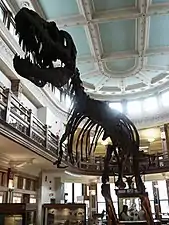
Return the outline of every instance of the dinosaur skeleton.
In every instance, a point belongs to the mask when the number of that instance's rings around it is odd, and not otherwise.
[[[70,161],[74,165],[77,161],[77,156],[80,150],[81,156],[81,160],[88,160],[89,156],[95,149],[98,141],[102,134],[102,140],[106,140],[108,137],[111,139],[112,143],[107,149],[104,165],[104,170],[102,178],[104,185],[109,181],[109,163],[113,153],[116,158],[119,170],[118,171],[118,179],[115,185],[120,188],[124,188],[123,175],[123,169],[125,164],[129,158],[132,158],[133,174],[135,178],[136,185],[138,190],[144,192],[145,188],[140,175],[139,168],[139,145],[140,143],[138,131],[132,122],[123,114],[110,108],[106,102],[99,101],[91,98],[85,93],[83,84],[80,78],[80,73],[76,66],[76,48],[72,38],[66,31],[59,30],[54,22],[47,22],[41,18],[33,11],[29,10],[26,8],[22,8],[15,17],[16,27],[16,33],[19,34],[19,41],[25,53],[25,58],[23,59],[16,55],[14,58],[14,67],[18,74],[31,81],[37,86],[42,87],[48,82],[54,86],[59,88],[69,83],[69,93],[72,99],[72,105],[65,131],[60,141],[59,159],[56,163],[58,167],[61,167],[63,152],[63,145],[66,140],[67,142],[67,149]],[[80,124],[83,124],[81,130],[78,134],[75,148],[73,146],[76,132]],[[60,67],[54,67],[56,60],[60,60],[62,64]],[[94,135],[91,143],[87,144],[90,137],[91,131]],[[84,155],[83,146],[85,146],[85,153]],[[33,59],[32,63],[30,59],[30,55]]]

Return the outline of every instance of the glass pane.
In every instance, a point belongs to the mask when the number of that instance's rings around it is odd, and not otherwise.
[[[12,35],[14,36],[15,34],[15,30],[14,25],[10,22],[9,26],[9,30]]]
[[[113,103],[109,103],[109,107],[113,109],[117,110],[121,112],[123,111],[122,106],[123,105],[119,102],[115,102]]]
[[[154,205],[154,201],[150,201],[151,209],[152,213],[155,213]]]
[[[161,213],[168,213],[169,211],[169,207],[168,200],[164,201],[160,201],[161,209]]]
[[[0,192],[0,203],[3,203],[4,194],[6,193]]]
[[[30,198],[30,203],[36,203],[36,198]]]
[[[69,108],[71,104],[71,100],[69,96],[67,94],[66,97],[66,108]]]
[[[127,112],[132,115],[135,114],[140,114],[141,112],[141,102],[137,101],[130,101],[132,102],[128,102],[127,105]]]
[[[56,87],[55,90],[55,94],[56,98],[60,101],[60,89],[59,91]]]
[[[99,202],[98,205],[98,213],[102,213],[103,210],[106,210],[106,204],[102,202]]]
[[[22,197],[20,197],[14,196],[13,199],[13,203],[21,203],[22,201]]]
[[[157,100],[155,97],[151,97],[146,99],[143,101],[143,107],[144,111],[151,112],[156,111],[158,107]]]
[[[168,199],[167,189],[166,182],[165,180],[162,180],[158,181],[159,196],[160,200],[163,199],[165,200]]]
[[[86,205],[86,217],[88,220],[88,215],[90,214],[89,210],[90,212],[89,205],[89,200],[85,200],[85,202],[84,202]]]
[[[67,202],[72,203],[72,183],[64,183],[64,193],[67,193],[68,194],[66,198],[67,200]]]
[[[82,184],[80,183],[74,183],[74,201],[77,202],[78,202],[78,198],[76,197],[82,196]]]
[[[4,17],[4,12],[2,8],[0,8],[0,20],[3,21]]]
[[[152,181],[147,181],[145,182],[146,192],[148,192],[148,195],[150,200],[154,200],[154,196],[153,192]]]
[[[110,188],[112,200],[113,202],[117,202],[117,196],[115,192],[115,184],[114,183],[110,183]]]
[[[101,193],[101,186],[102,184],[101,183],[97,183],[97,201],[100,202],[105,202],[105,200]]]
[[[169,106],[169,100],[168,102],[169,96],[169,91],[166,92],[161,95],[161,99],[163,106]]]
[[[113,202],[114,207],[116,212],[117,215],[118,213],[118,202]]]

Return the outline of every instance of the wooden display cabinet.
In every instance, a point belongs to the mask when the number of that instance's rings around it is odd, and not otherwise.
[[[3,203],[1,204],[0,205],[0,225],[35,225],[36,223],[36,215],[37,205],[35,204],[14,203]]]
[[[44,218],[43,225],[86,225],[86,204],[71,204],[67,203],[69,204],[44,204],[43,206]]]

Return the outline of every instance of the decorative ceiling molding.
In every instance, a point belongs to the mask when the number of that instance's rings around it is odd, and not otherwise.
[[[151,91],[155,89],[160,90],[168,80],[168,76],[169,66],[149,65],[151,61],[149,63],[148,58],[155,56],[169,55],[169,48],[167,44],[166,47],[156,47],[150,48],[149,46],[150,16],[155,15],[169,15],[169,3],[152,3],[152,0],[136,0],[137,4],[133,5],[133,7],[128,7],[114,10],[96,11],[93,6],[91,0],[76,0],[79,10],[79,14],[50,19],[55,21],[60,28],[78,26],[76,27],[84,28],[90,49],[90,53],[87,55],[79,55],[77,59],[78,64],[81,70],[86,73],[82,73],[82,78],[86,89],[93,97],[105,100],[115,97],[127,98],[134,94],[134,96],[141,96],[143,92]],[[135,20],[135,49],[127,51],[116,51],[107,54],[103,52],[102,41],[100,35],[99,24],[102,23],[119,21],[120,20]],[[27,0],[40,15],[44,18],[46,18],[45,14],[38,0],[37,1],[31,0]],[[94,68],[84,71],[85,64],[93,64]],[[125,66],[120,68],[120,63],[126,65],[132,65],[129,67]],[[157,78],[155,82],[151,83],[152,78]],[[92,78],[98,75],[97,84],[95,79]],[[114,80],[116,85],[117,86],[112,86]],[[14,0],[17,2],[23,0]],[[107,84],[110,80],[110,85]],[[124,61],[128,59],[128,62]],[[132,78],[134,82],[131,82]],[[104,91],[101,91],[103,87]]]
[[[9,162],[9,166],[12,168],[20,168],[25,166],[29,166],[27,165],[32,166],[33,165],[35,158],[31,158],[27,159],[23,159],[15,160],[10,160]]]
[[[98,29],[97,25],[93,25],[95,24],[91,23],[93,11],[92,10],[91,1],[89,0],[76,0],[80,12],[81,12],[85,19],[87,26],[85,26],[85,29],[86,35],[88,39],[89,45],[91,50],[91,54],[94,55],[95,59],[97,63],[96,66],[98,70],[100,70],[101,73],[104,74],[104,70],[103,65],[101,61],[102,50],[102,46]]]
[[[119,51],[121,52],[116,52],[107,54],[103,54],[101,58],[100,57],[100,61],[104,62],[108,62],[113,60],[124,59],[129,59],[141,57],[141,53],[140,53],[137,51]],[[167,46],[165,47],[160,47],[147,49],[144,54],[144,57],[147,57],[159,55],[168,55],[169,53],[169,47]],[[77,60],[79,64],[86,63],[90,63],[95,61],[95,58],[90,56],[91,55],[87,56],[87,54],[84,58],[84,56],[79,56],[77,59]]]
[[[101,77],[99,81],[95,83],[95,91],[99,91],[109,79],[110,78],[108,78],[104,76],[105,77]]]
[[[35,11],[39,13],[38,14],[43,18],[46,19],[46,16],[41,6],[38,1],[39,0],[29,0],[31,3]]]
[[[100,23],[113,21],[116,20],[122,20],[137,19],[142,17],[143,15],[143,11],[140,11],[136,8],[131,8],[116,10],[106,10],[97,12],[93,12],[90,17],[90,23],[96,24]],[[54,18],[50,19],[50,21],[55,21],[60,28],[74,26],[84,25],[88,25],[88,20],[87,22],[86,17],[83,13],[82,15],[78,14],[79,15],[68,16],[70,17]],[[147,17],[154,15],[164,15],[169,14],[169,3],[152,4],[152,6],[149,0],[144,0],[140,2],[145,2],[146,7],[146,11],[144,11],[144,16]],[[34,1],[32,0],[32,2],[36,2],[37,5],[41,5],[37,3],[39,2],[38,1]],[[87,4],[84,2],[87,0],[81,0],[80,1],[85,3],[83,5]],[[78,5],[80,5],[79,1],[77,0]]]
[[[19,3],[15,0],[6,0],[6,1],[9,6],[11,10],[14,15],[19,11],[20,7],[18,4]]]
[[[135,76],[140,79],[140,81],[149,86],[151,83],[152,78],[151,80],[151,78],[146,76],[143,72],[142,72],[141,71]]]
[[[167,73],[169,70],[169,66],[161,66],[157,65],[159,66],[153,65],[145,65],[144,69],[142,70],[145,71],[143,70],[148,71],[155,71],[153,72],[163,71],[164,73],[164,69]]]
[[[153,115],[152,114],[149,116],[143,116],[137,119],[132,119],[133,123],[135,124],[137,128],[141,129],[160,125],[167,123],[168,123],[169,119],[169,115],[166,111],[164,112],[159,112]]]

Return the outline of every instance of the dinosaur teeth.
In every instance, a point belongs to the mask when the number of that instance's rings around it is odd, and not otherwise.
[[[19,44],[21,47],[22,40],[21,36],[19,36]]]
[[[42,47],[42,43],[40,43],[39,50],[39,54],[41,52],[43,45]]]

